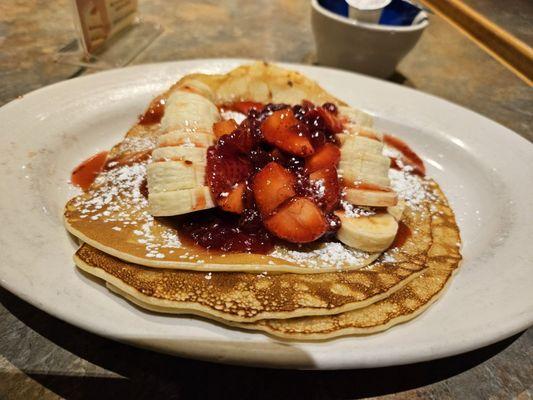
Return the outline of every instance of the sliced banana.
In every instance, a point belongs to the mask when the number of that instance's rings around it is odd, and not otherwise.
[[[397,194],[392,191],[382,191],[370,190],[351,188],[348,187],[343,190],[343,196],[345,200],[352,204],[363,206],[386,207],[393,206],[397,205]]]
[[[153,162],[147,166],[147,180],[149,193],[155,193],[179,190],[180,189],[189,189],[204,185],[205,177],[205,164],[200,164],[188,163],[184,161],[164,161],[162,162]]]
[[[406,204],[404,200],[398,200],[397,204],[395,206],[391,206],[387,207],[387,212],[393,216],[398,222],[402,220],[401,219],[405,210],[406,206]]]
[[[215,141],[215,137],[213,134],[204,132],[194,132],[183,130],[177,130],[161,135],[158,140],[158,147],[178,146],[189,147],[197,147],[206,148],[212,145]]]
[[[213,90],[205,83],[195,79],[188,79],[179,83],[181,84],[178,87],[179,90],[188,92],[195,93],[204,97],[210,101],[214,103],[215,97]]]
[[[206,186],[202,186],[191,189],[188,189],[155,193],[149,194],[149,211],[152,216],[172,216],[179,215],[215,207],[211,195],[209,188]]]
[[[168,146],[170,147],[160,147],[153,150],[152,154],[152,158],[153,162],[164,161],[187,161],[192,162],[198,164],[206,164],[206,148],[200,147]]]
[[[161,121],[161,127],[165,130],[180,128],[194,131],[199,130],[212,132],[212,124],[220,120],[220,114],[215,104],[205,97],[196,93],[192,93],[187,91],[178,90],[170,95],[166,102],[164,115]]]
[[[347,122],[358,125],[363,126],[371,127],[373,124],[373,118],[368,114],[359,110],[346,106],[338,106],[339,116],[344,117],[349,121]]]
[[[371,174],[364,174],[354,167],[346,167],[339,173],[346,187],[355,186],[358,184],[369,184],[381,186],[386,188],[390,187],[390,180],[388,176],[382,176]]]
[[[212,101],[214,94],[208,86],[201,82],[193,79],[181,83],[177,89],[167,100],[161,125],[164,132],[158,139],[158,146],[152,153],[152,161],[147,168],[148,199],[150,213],[154,216],[167,216],[178,215],[214,207],[209,188],[205,184],[205,178],[207,150],[216,140],[212,130],[213,124],[221,119],[218,109]]]
[[[370,216],[362,217],[347,217],[343,211],[338,211],[334,213],[341,219],[341,227],[337,233],[337,238],[346,245],[362,251],[373,252],[380,252],[388,248],[394,240],[398,229],[398,223],[392,215],[388,213],[381,213]]]
[[[379,185],[385,189],[390,189],[390,180],[388,176],[390,165],[390,159],[382,154],[383,150],[382,134],[366,127],[351,123],[347,123],[343,133],[336,135],[341,145],[341,156],[338,167],[338,171],[345,186],[343,190],[345,200],[355,205],[384,207],[396,205],[398,196],[392,191],[372,190],[372,188],[357,187],[363,184]]]
[[[346,137],[355,136],[365,137],[383,142],[383,133],[377,131],[368,127],[361,126],[356,124],[349,123],[345,123],[343,127],[344,127],[343,132],[336,135],[337,139],[342,143]]]
[[[342,147],[346,154],[352,157],[359,154],[368,153],[375,155],[382,155],[383,143],[377,140],[362,136],[354,135],[346,135],[343,141]]]
[[[356,181],[362,181],[361,177],[368,176],[374,176],[384,178],[388,180],[388,173],[390,166],[390,159],[382,156],[368,153],[354,155],[351,160],[344,159],[342,153],[342,147],[341,149],[341,161],[339,162],[338,171],[348,186]],[[352,180],[353,176],[356,178]]]

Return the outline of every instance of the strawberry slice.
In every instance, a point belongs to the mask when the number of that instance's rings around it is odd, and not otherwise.
[[[217,145],[220,151],[226,153],[241,153],[247,155],[252,149],[256,143],[256,141],[251,131],[241,126],[228,135],[224,135],[218,139]]]
[[[235,120],[233,119],[227,119],[229,120],[224,120],[217,122],[213,124],[213,131],[214,135],[218,138],[222,137],[223,135],[227,135],[231,134],[234,130],[236,130],[238,126]]]
[[[337,173],[335,167],[326,168],[318,170],[310,174],[309,178],[313,194],[317,202],[325,212],[333,211],[338,205],[340,198],[340,186]]]
[[[256,174],[253,180],[252,187],[256,203],[260,211],[263,216],[268,216],[282,203],[296,194],[294,187],[296,182],[295,176],[289,171],[276,162],[270,162]]]
[[[286,108],[274,112],[261,123],[261,130],[267,142],[289,153],[299,156],[306,157],[314,153],[314,149],[308,137],[308,130],[307,126],[298,120],[290,108]]]
[[[332,133],[338,133],[343,131],[343,125],[340,119],[336,115],[322,107],[317,107],[316,110],[320,116],[324,119],[327,129]]]
[[[303,197],[294,197],[285,204],[273,215],[263,222],[268,231],[280,238],[295,243],[306,243],[314,241],[324,234],[328,229],[326,218],[318,206],[310,199]]]
[[[312,155],[306,159],[305,164],[306,170],[309,174],[320,169],[335,167],[338,165],[341,155],[340,149],[335,145],[331,143],[327,143],[322,146]]]
[[[223,192],[218,196],[217,203],[223,210],[234,213],[241,214],[244,209],[243,195],[246,187],[244,183],[240,182],[235,186],[228,192]]]
[[[261,111],[263,107],[263,104],[258,102],[246,101],[237,101],[223,107],[223,108],[241,113],[247,115],[250,110],[252,110]]]
[[[229,192],[233,189],[234,185],[245,180],[249,176],[252,171],[252,166],[250,162],[246,157],[235,154],[227,153],[222,151],[217,147],[212,146],[208,150],[207,154],[206,181],[214,198],[218,198],[221,192]]]

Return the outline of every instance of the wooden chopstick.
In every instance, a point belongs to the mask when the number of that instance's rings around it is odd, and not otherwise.
[[[533,86],[533,49],[525,43],[509,33],[481,14],[459,0],[419,0],[426,6],[446,20],[469,37],[477,44],[528,84],[528,85]],[[506,6],[502,2],[502,7]]]

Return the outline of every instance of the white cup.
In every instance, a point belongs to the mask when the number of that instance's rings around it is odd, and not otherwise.
[[[318,64],[346,69],[381,78],[386,78],[392,75],[401,59],[415,46],[428,23],[426,14],[422,11],[417,19],[419,22],[409,26],[394,26],[363,23],[334,13],[321,6],[317,0],[311,0],[312,10],[312,25],[316,46]]]

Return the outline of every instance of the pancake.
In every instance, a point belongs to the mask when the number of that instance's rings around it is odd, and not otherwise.
[[[212,316],[206,316],[228,325],[244,329],[261,331],[275,337],[289,340],[308,341],[324,340],[347,335],[366,335],[386,330],[395,325],[409,321],[423,312],[441,296],[457,269],[461,260],[460,249],[460,237],[453,213],[445,201],[441,201],[432,208],[431,227],[432,242],[426,262],[427,269],[400,289],[386,297],[370,305],[334,315],[298,317],[289,319],[264,319],[251,323],[236,323],[226,319]],[[155,312],[174,313],[175,309],[150,302],[125,290],[123,284],[118,287],[108,281],[107,288],[141,307]],[[445,200],[443,194],[440,192],[441,200]],[[385,253],[384,258],[391,256]]]
[[[142,185],[146,178],[146,168],[158,137],[166,132],[161,124],[147,125],[137,123],[127,134],[124,140],[112,148],[109,154],[108,170],[101,173],[87,192],[70,200],[65,207],[65,222],[67,230],[84,242],[102,251],[126,261],[154,268],[181,269],[203,271],[233,271],[295,273],[323,273],[344,270],[355,270],[370,264],[380,255],[357,250],[333,241],[310,245],[300,248],[278,244],[271,254],[229,253],[209,251],[185,242],[179,225],[174,218],[154,218],[149,212],[147,199],[142,195]],[[313,81],[296,72],[287,70],[265,63],[257,63],[247,66],[243,66],[223,75],[190,74],[180,80],[166,92],[152,101],[149,110],[155,109],[162,100],[167,100],[179,89],[209,90],[217,104],[224,104],[238,100],[295,104],[305,99],[318,103],[332,102],[340,106],[346,104],[329,94]],[[372,123],[371,116],[350,108],[352,120],[369,127]],[[199,210],[206,202],[203,190],[197,201]]]
[[[102,279],[143,303],[155,307],[161,307],[172,313],[186,313],[212,317],[228,321],[246,322],[269,318],[292,318],[304,315],[328,315],[363,307],[386,297],[420,275],[427,268],[426,259],[432,245],[431,209],[435,207],[433,197],[419,204],[409,203],[402,222],[411,233],[403,242],[393,246],[373,265],[359,270],[317,274],[291,274],[216,272],[211,273],[170,269],[153,269],[127,262],[85,244],[77,252],[74,259],[79,268]],[[437,196],[441,192],[432,184],[433,192]]]

